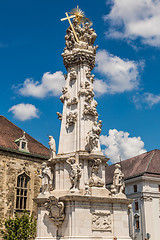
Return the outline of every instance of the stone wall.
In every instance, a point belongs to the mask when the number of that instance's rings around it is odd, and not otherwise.
[[[28,183],[27,204],[27,210],[29,210],[36,218],[37,214],[37,207],[35,202],[34,204],[33,198],[36,198],[39,192],[41,184],[41,179],[39,178],[41,165],[46,159],[47,158],[37,157],[35,156],[30,154],[26,154],[15,152],[3,150],[0,150],[0,181],[1,179],[0,188],[0,219],[3,220],[10,218],[8,217],[13,217],[16,210],[16,193],[17,179],[18,175],[19,175],[25,172],[29,177],[30,179]]]

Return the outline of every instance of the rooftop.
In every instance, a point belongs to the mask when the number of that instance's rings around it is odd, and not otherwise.
[[[137,176],[141,176],[143,175],[160,177],[160,150],[155,149],[155,150],[150,151],[142,154],[123,161],[121,163],[122,169],[125,179],[129,179],[133,178]],[[106,184],[111,184],[113,180],[113,176],[115,168],[115,164],[106,167]]]
[[[24,131],[18,127],[6,118],[4,116],[0,115],[0,147],[5,149],[16,150],[18,151],[18,147],[16,143],[15,144],[15,140],[21,138],[23,135]],[[42,156],[49,157],[49,149],[42,144],[26,133],[25,135],[28,141],[28,149],[30,154],[38,155]]]

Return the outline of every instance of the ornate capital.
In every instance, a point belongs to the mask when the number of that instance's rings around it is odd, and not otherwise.
[[[87,51],[81,50],[80,50],[73,52],[73,51],[66,53],[62,53],[63,60],[64,66],[65,64],[66,69],[71,68],[73,68],[74,65],[85,64],[89,66],[91,70],[94,68],[95,64],[95,54],[92,52],[85,50]]]

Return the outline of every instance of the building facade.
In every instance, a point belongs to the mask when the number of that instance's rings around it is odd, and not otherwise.
[[[160,150],[155,150],[148,152],[132,158],[121,162],[122,172],[124,173],[125,181],[125,193],[127,197],[133,199],[132,207],[129,214],[130,235],[133,239],[142,240],[149,239],[153,240],[157,239],[160,235]],[[112,182],[112,178],[114,170],[114,164],[106,168],[106,185],[108,189]]]
[[[40,175],[41,164],[49,158],[49,152],[48,148],[44,146],[15,125],[3,116],[0,116],[0,177],[1,181],[0,188],[0,220],[8,219],[9,217],[13,217],[15,212],[21,212],[25,209],[29,211],[35,216],[37,215],[37,207],[33,200],[38,195],[40,188],[41,184]]]

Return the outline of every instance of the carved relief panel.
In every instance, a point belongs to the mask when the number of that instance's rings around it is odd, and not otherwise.
[[[97,231],[111,231],[111,214],[108,210],[108,212],[93,212],[92,215],[92,230]]]

